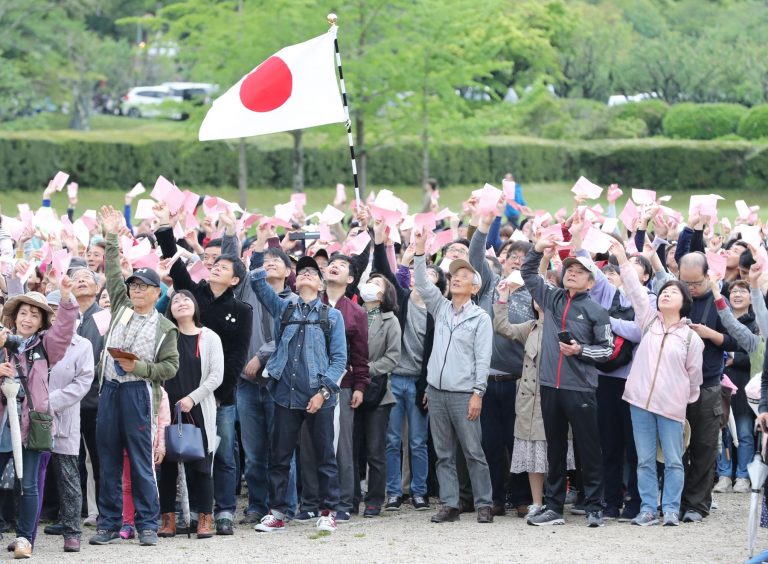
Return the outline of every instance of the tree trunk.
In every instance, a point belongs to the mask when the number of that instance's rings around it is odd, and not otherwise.
[[[247,163],[246,142],[244,138],[240,138],[239,143],[238,176],[239,200],[239,204],[241,208],[245,209],[247,205]]]
[[[302,130],[295,130],[291,132],[293,139],[293,165],[294,169],[293,180],[293,192],[304,192],[304,161],[303,138],[303,134]]]
[[[87,89],[83,91],[80,86],[77,86],[74,93],[71,117],[69,124],[69,128],[73,130],[79,130],[83,131],[91,129],[89,123],[91,103]]]
[[[358,176],[358,183],[360,190],[360,196],[361,200],[365,200],[367,181],[367,169],[366,164],[367,158],[367,154],[364,143],[364,121],[360,113],[357,113],[355,119],[355,130],[356,160]]]

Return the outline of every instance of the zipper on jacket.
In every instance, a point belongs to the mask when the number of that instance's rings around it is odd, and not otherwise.
[[[448,345],[447,345],[441,369],[439,381],[440,387],[439,389],[442,390],[442,378],[444,370],[445,365],[447,360],[447,356],[450,349],[450,345],[452,340],[453,333],[457,327],[469,320],[466,318],[451,328],[450,333]]]
[[[652,396],[655,386],[660,365],[661,358],[668,333],[665,332],[662,340],[660,348],[656,366],[651,386],[645,408],[647,412],[649,407]]]
[[[568,293],[568,300],[562,317],[561,326],[561,331],[565,331],[567,313],[569,309],[572,299],[571,293]],[[558,365],[556,380],[556,389],[560,388],[561,373],[561,369],[563,360],[563,354],[561,349],[560,351]]]

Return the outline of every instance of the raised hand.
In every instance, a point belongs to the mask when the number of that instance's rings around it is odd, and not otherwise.
[[[122,214],[110,206],[102,206],[101,211],[101,221],[107,233],[118,233],[124,224],[124,219]]]

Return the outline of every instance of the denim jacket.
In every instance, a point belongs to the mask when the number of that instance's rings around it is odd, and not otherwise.
[[[305,325],[305,346],[304,359],[307,364],[310,388],[316,390],[325,385],[336,395],[339,391],[339,385],[346,371],[347,351],[344,322],[340,312],[333,308],[328,308],[328,317],[330,328],[330,359],[327,352],[325,335],[320,324]],[[263,253],[253,253],[251,261],[257,261],[250,280],[253,291],[275,321],[274,334],[279,335],[282,316],[291,301],[278,296],[266,280],[266,272],[263,267]],[[284,329],[280,342],[276,344],[276,350],[267,363],[266,368],[269,376],[280,381],[287,362],[288,345],[298,330],[300,325],[290,324]],[[319,311],[323,304],[318,298],[310,304],[312,309],[307,319],[319,320]],[[301,314],[298,308],[293,313],[293,319],[301,319]],[[323,405],[324,408],[335,404],[335,396]]]

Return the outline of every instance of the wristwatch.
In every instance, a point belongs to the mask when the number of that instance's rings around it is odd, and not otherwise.
[[[474,389],[473,392],[476,395],[481,398],[483,398],[484,394],[484,391],[481,391],[477,389]]]
[[[331,393],[327,388],[323,386],[319,389],[319,393],[323,396],[324,400],[326,401],[330,399]]]

